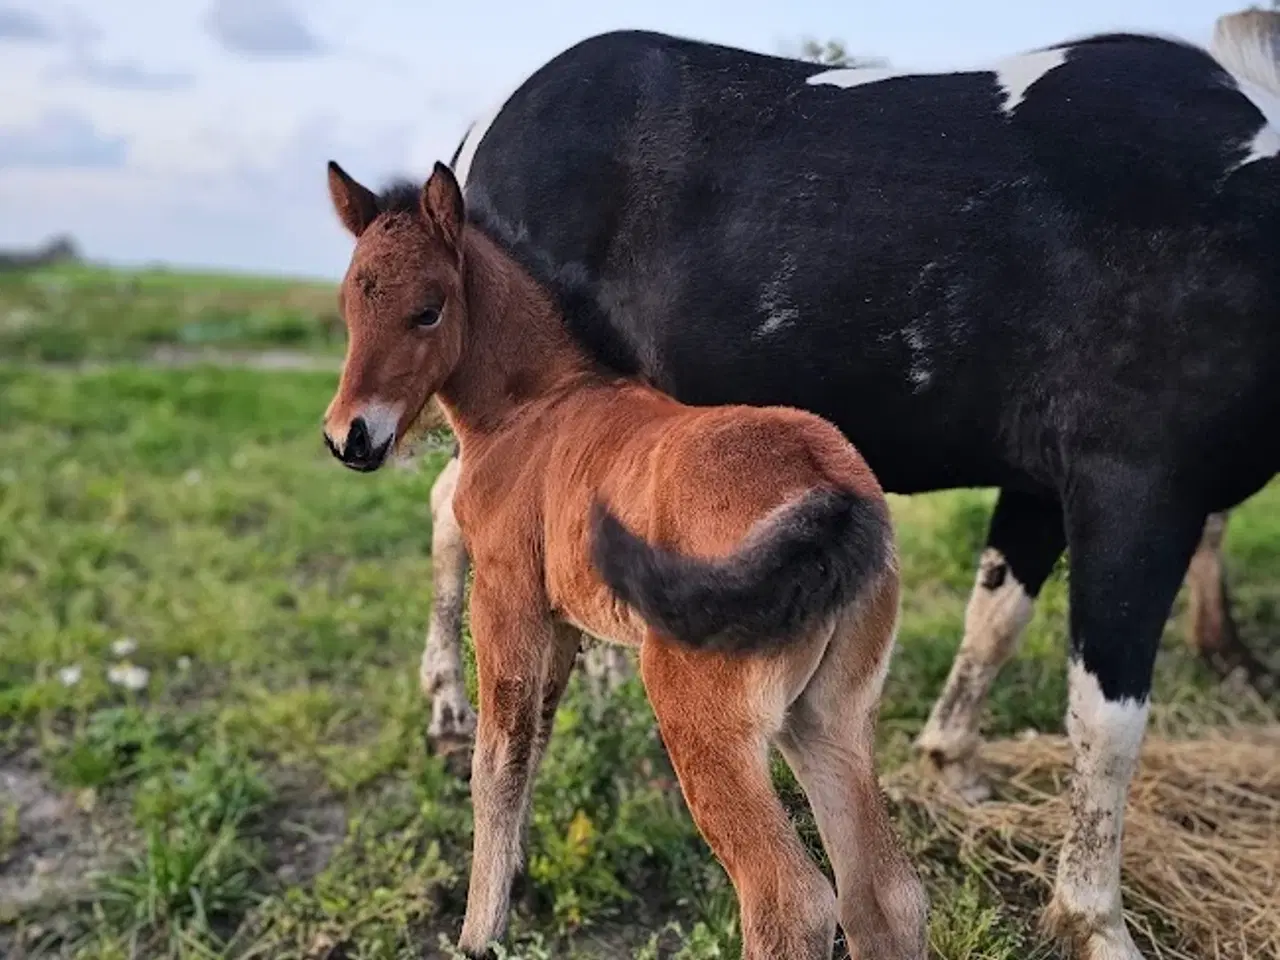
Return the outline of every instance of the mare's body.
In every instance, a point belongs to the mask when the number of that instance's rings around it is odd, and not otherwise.
[[[1120,914],[1119,849],[1124,800],[1145,724],[1152,668],[1161,628],[1207,518],[1259,490],[1280,465],[1275,429],[1280,397],[1280,135],[1267,118],[1280,116],[1280,82],[1262,45],[1237,37],[1214,56],[1188,45],[1141,36],[1103,36],[1029,54],[987,69],[921,76],[828,68],[654,34],[621,32],[587,40],[546,64],[468,135],[455,159],[474,218],[555,292],[573,336],[603,365],[643,377],[687,403],[789,404],[823,414],[855,442],[889,490],[909,492],[978,485],[1001,488],[958,659],[920,744],[951,782],[970,790],[981,701],[1031,613],[1031,602],[1066,545],[1072,554],[1069,732],[1077,751],[1073,813],[1049,920],[1092,958],[1137,958]]]

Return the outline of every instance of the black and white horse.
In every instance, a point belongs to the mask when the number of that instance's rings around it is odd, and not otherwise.
[[[824,67],[651,33],[619,32],[586,40],[546,64],[468,134],[453,161],[475,219],[559,295],[573,332],[604,366],[645,376],[685,402],[791,404],[829,417],[858,445],[888,490],[904,493],[986,485],[1001,489],[954,668],[919,743],[952,783],[970,789],[980,705],[1031,614],[1033,600],[1065,546],[1071,552],[1068,732],[1075,751],[1072,812],[1047,921],[1089,959],[1137,960],[1120,912],[1120,846],[1125,800],[1145,728],[1154,659],[1164,622],[1208,517],[1260,490],[1280,465],[1280,77],[1266,39],[1247,18],[1218,33],[1213,52],[1152,36],[1102,35],[1024,54],[984,69],[928,74]],[[438,593],[424,666],[436,737],[471,733],[457,647],[467,557],[449,510],[456,463],[433,490]]]

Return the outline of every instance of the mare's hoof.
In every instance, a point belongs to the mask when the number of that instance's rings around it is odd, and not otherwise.
[[[1043,914],[1040,926],[1043,933],[1066,946],[1070,956],[1076,960],[1144,960],[1121,918],[1094,920],[1071,912],[1055,897]]]
[[[917,743],[916,748],[923,759],[923,766],[946,792],[966,804],[978,804],[989,800],[992,794],[990,782],[981,770],[975,755],[971,754],[961,759],[948,759],[939,751],[929,751]]]

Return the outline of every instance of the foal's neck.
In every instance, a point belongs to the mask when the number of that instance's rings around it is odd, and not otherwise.
[[[560,312],[547,292],[499,246],[476,227],[467,224],[463,233],[463,281],[468,313],[464,347],[458,365],[438,394],[461,438],[493,431],[518,409],[573,382],[593,378],[590,361],[566,331]]]

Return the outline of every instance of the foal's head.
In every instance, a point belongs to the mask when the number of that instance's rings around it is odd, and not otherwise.
[[[398,188],[378,197],[331,162],[328,175],[331,198],[341,221],[357,240],[339,295],[340,309],[348,330],[347,352],[339,387],[325,415],[324,436],[331,451],[347,466],[364,472],[378,469],[422,412],[428,400],[447,380],[461,357],[466,316],[462,279],[463,199],[451,170],[439,163],[422,190]]]

